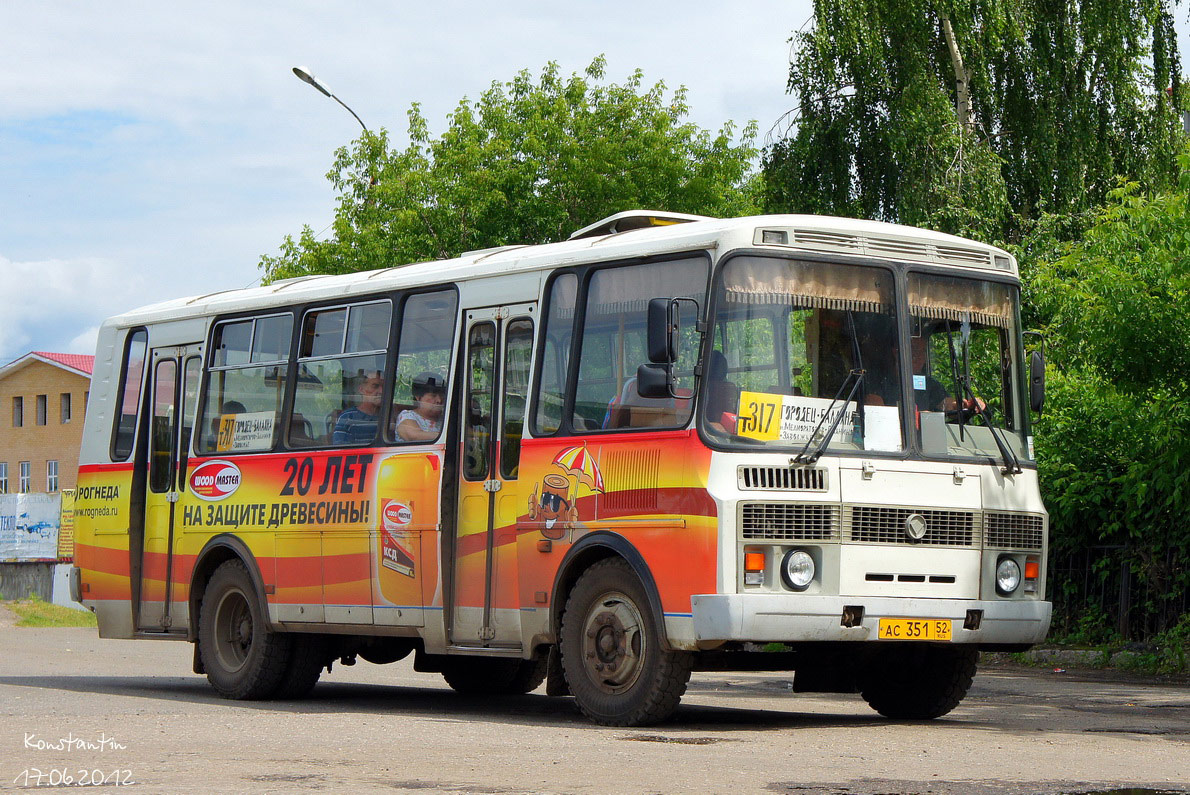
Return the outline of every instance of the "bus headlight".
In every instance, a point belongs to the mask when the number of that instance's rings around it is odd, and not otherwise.
[[[787,552],[782,561],[781,572],[783,580],[788,587],[798,591],[805,590],[813,580],[815,575],[815,565],[812,556],[804,550],[794,549]]]
[[[1020,566],[1012,557],[1005,557],[999,560],[996,571],[996,589],[999,594],[1006,596],[1015,592],[1020,585],[1022,579]]]

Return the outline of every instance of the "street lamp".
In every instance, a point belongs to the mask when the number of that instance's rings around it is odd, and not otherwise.
[[[341,100],[324,84],[303,67],[295,67],[291,70],[298,78],[314,87],[324,95],[333,99],[348,111],[361,125],[364,131],[368,133],[368,129],[357,114]]]

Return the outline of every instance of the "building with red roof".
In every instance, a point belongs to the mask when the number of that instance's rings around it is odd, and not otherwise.
[[[75,486],[83,424],[94,360],[94,356],[34,351],[0,367],[0,493],[52,493]]]

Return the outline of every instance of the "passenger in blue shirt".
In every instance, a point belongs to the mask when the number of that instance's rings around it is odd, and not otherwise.
[[[371,442],[376,438],[383,387],[383,378],[377,374],[366,378],[358,386],[358,405],[344,411],[336,421],[332,441],[336,444],[361,444]]]

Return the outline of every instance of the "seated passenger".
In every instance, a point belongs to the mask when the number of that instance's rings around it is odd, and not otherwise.
[[[361,444],[370,442],[375,439],[379,418],[379,412],[383,387],[383,378],[377,373],[364,379],[358,386],[358,405],[344,411],[340,414],[335,423],[332,440],[336,444]]]
[[[424,372],[414,378],[411,389],[413,399],[417,405],[414,409],[402,411],[397,417],[396,428],[399,438],[406,441],[427,441],[436,439],[441,431],[445,388],[445,380],[440,376],[431,372]]]

